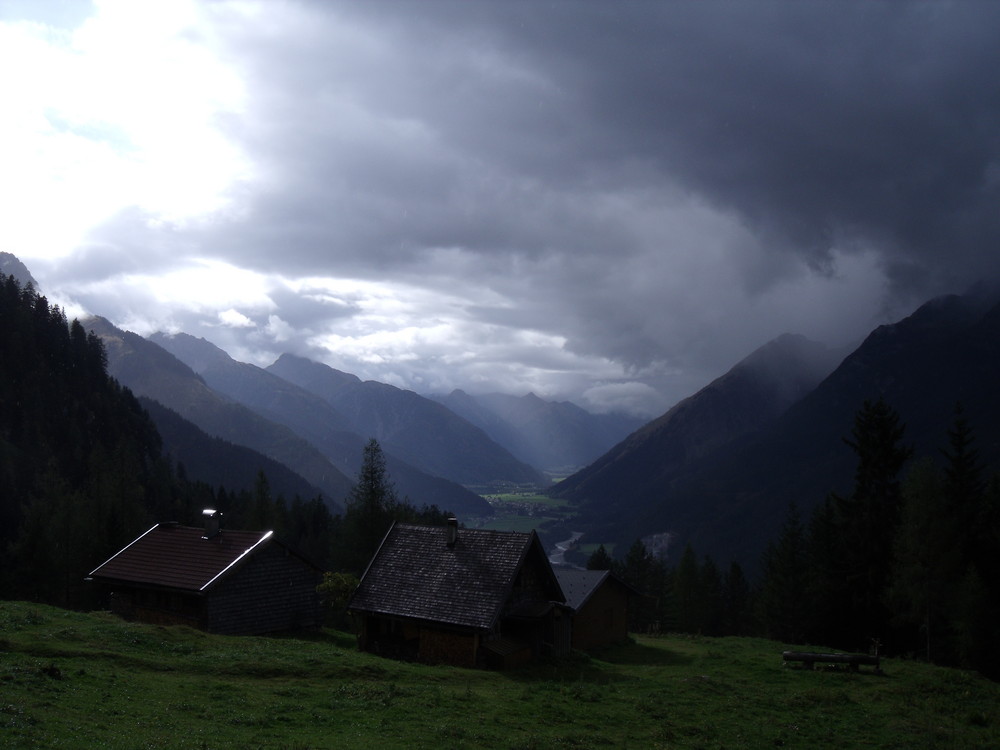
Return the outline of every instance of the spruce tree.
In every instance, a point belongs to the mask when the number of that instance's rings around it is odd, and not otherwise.
[[[702,630],[701,573],[696,553],[690,543],[685,546],[673,576],[673,586],[676,608],[676,625],[678,632],[697,633]]]
[[[588,559],[586,565],[586,569],[591,570],[611,570],[613,567],[613,561],[603,544],[600,544],[597,550],[592,553]]]
[[[900,521],[894,544],[894,558],[887,596],[896,626],[905,631],[900,635],[909,637],[910,643],[899,643],[900,647],[941,663],[952,663],[956,656],[954,636],[951,626],[956,604],[956,584],[961,580],[964,566],[954,533],[957,529],[951,518],[940,472],[929,458],[915,464],[903,484],[903,502]]]
[[[803,643],[807,635],[807,618],[810,607],[807,597],[808,589],[807,559],[804,530],[797,507],[792,503],[788,509],[785,521],[778,539],[770,543],[763,554],[762,565],[762,579],[758,602],[761,620],[767,637],[790,643]]]
[[[377,440],[372,437],[364,447],[362,464],[347,502],[343,530],[345,536],[344,545],[347,556],[342,562],[346,570],[357,575],[362,573],[381,541],[401,510],[394,486],[387,471],[385,456]]]
[[[629,629],[636,632],[660,631],[665,625],[670,611],[670,594],[666,571],[661,561],[647,549],[641,539],[637,539],[629,549],[621,565],[617,566],[616,572],[623,580],[642,594],[629,610]]]
[[[751,634],[751,592],[750,585],[739,563],[733,561],[722,580],[722,634],[739,636]]]
[[[853,493],[845,498],[837,498],[838,523],[842,544],[841,570],[847,590],[844,646],[857,649],[867,649],[873,640],[885,641],[889,636],[889,612],[885,602],[892,558],[892,551],[901,505],[901,470],[912,454],[912,449],[902,444],[905,428],[897,412],[881,398],[875,402],[866,400],[856,416],[851,439],[844,439],[858,457]]]

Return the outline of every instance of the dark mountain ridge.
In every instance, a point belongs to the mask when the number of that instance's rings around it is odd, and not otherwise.
[[[149,339],[192,367],[211,388],[274,422],[290,429],[317,449],[332,463],[350,476],[354,476],[360,468],[366,438],[352,429],[352,423],[325,400],[268,370],[234,360],[225,352],[209,342],[186,334],[155,334]],[[491,511],[488,504],[479,496],[447,478],[435,476],[412,465],[395,455],[383,444],[388,469],[400,493],[417,505],[434,504],[465,516],[489,515]]]
[[[283,464],[250,448],[211,436],[177,413],[155,400],[141,395],[139,402],[152,419],[163,441],[164,452],[170,455],[177,468],[185,477],[233,492],[252,491],[256,488],[259,471],[263,471],[273,494],[289,500],[293,498],[309,499],[322,495],[322,491]],[[328,501],[334,509],[339,507]]]
[[[916,456],[937,456],[946,442],[957,401],[963,403],[983,461],[990,469],[1000,465],[1000,392],[996,387],[1000,373],[1000,307],[995,294],[979,289],[968,294],[932,299],[904,320],[878,328],[828,376],[798,400],[756,427],[744,420],[744,431],[709,439],[702,454],[694,451],[683,461],[671,460],[670,444],[691,445],[690,431],[671,424],[687,409],[695,419],[711,410],[701,404],[705,391],[680,404],[659,421],[637,433],[585,471],[554,490],[579,504],[586,523],[624,544],[653,531],[673,533],[676,543],[692,542],[698,550],[722,561],[734,559],[753,569],[765,544],[775,536],[791,501],[806,515],[832,491],[850,492],[856,457],[842,439],[850,435],[855,414],[865,401],[882,398],[899,413],[906,426],[904,441],[914,446]],[[743,408],[732,402],[725,413],[739,414]],[[719,391],[724,382],[716,381],[708,389]]]
[[[107,354],[109,373],[139,396],[145,396],[164,405],[209,435],[237,445],[245,446],[287,466],[311,485],[321,490],[326,500],[336,509],[349,492],[353,482],[311,445],[288,428],[270,421],[242,405],[215,392],[189,367],[164,349],[136,334],[118,329],[103,318],[94,317],[87,320],[85,326],[102,338]],[[251,469],[256,474],[257,466]]]
[[[721,447],[757,430],[783,413],[794,401],[807,393],[835,366],[840,354],[801,336],[786,334],[758,349],[723,375],[692,396],[680,402],[662,416],[639,429],[592,464],[557,485],[550,493],[587,506],[600,506],[610,502],[619,514],[646,502],[691,465]]]
[[[0,276],[4,275],[13,277],[23,289],[30,284],[36,292],[40,292],[39,286],[27,267],[14,255],[8,252],[0,252]]]

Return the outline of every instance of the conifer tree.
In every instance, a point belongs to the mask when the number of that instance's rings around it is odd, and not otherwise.
[[[741,636],[751,634],[751,590],[750,585],[739,563],[732,561],[722,581],[722,634]]]
[[[808,525],[806,547],[806,595],[809,605],[806,615],[806,633],[811,642],[827,645],[838,645],[846,632],[844,603],[849,597],[843,573],[843,541],[838,524],[835,496],[827,496],[823,503],[814,509]]]
[[[589,570],[613,570],[613,561],[603,544],[600,544],[597,550],[594,551],[587,560],[586,567]]]
[[[762,581],[758,601],[761,619],[765,633],[768,637],[790,643],[802,643],[807,635],[806,627],[809,604],[807,600],[808,583],[807,560],[804,531],[797,506],[793,503],[789,506],[784,524],[777,540],[770,543],[763,554],[762,565]]]
[[[997,524],[996,507],[984,481],[973,431],[960,404],[956,408],[952,427],[948,430],[949,446],[943,452],[946,460],[944,472],[943,493],[947,503],[947,518],[942,519],[942,527],[947,530],[951,553],[941,562],[947,564],[952,580],[960,582],[954,591],[954,602],[950,612],[958,665],[969,668],[975,668],[994,675],[1000,670],[1000,650],[996,643],[996,624],[1000,609],[1000,584],[997,580],[1000,557],[997,547]]]
[[[698,616],[699,620],[699,632],[712,636],[721,635],[723,622],[723,586],[720,571],[712,558],[706,555],[703,559],[699,573],[700,584]]]
[[[676,609],[676,627],[679,632],[696,633],[701,631],[701,575],[696,553],[689,542],[684,548],[673,576],[673,586]]]
[[[853,493],[845,498],[837,497],[838,527],[842,542],[841,569],[847,589],[844,646],[866,650],[872,640],[885,641],[889,636],[889,613],[885,603],[895,535],[901,506],[901,470],[912,454],[912,448],[901,444],[905,429],[897,413],[881,398],[875,402],[866,400],[856,416],[851,439],[844,439],[858,457]]]
[[[401,506],[388,473],[384,454],[377,440],[372,437],[364,447],[362,464],[347,502],[343,526],[345,549],[348,555],[342,563],[348,571],[360,575],[398,514]]]
[[[629,611],[629,629],[636,632],[644,632],[659,631],[668,626],[671,618],[671,599],[667,573],[662,561],[646,548],[641,539],[637,539],[629,549],[622,563],[616,567],[616,572],[623,580],[642,594]]]
[[[927,659],[947,663],[955,659],[955,644],[950,622],[954,615],[956,586],[961,579],[964,566],[954,533],[957,529],[949,517],[948,504],[940,472],[929,458],[915,464],[903,483],[903,502],[899,526],[895,537],[893,567],[886,599],[892,611],[895,624],[911,631],[909,648]]]

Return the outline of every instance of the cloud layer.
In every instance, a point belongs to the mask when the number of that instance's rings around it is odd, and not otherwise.
[[[359,374],[419,390],[507,390],[655,414],[786,330],[842,345],[934,294],[957,291],[1000,272],[1000,78],[1000,46],[995,43],[1000,7],[990,3],[703,3],[303,2],[164,3],[152,14],[127,2],[98,2],[88,18],[10,12],[0,20],[0,60],[35,72],[3,93],[23,106],[0,130],[0,147],[18,168],[0,178],[0,193],[13,212],[0,242],[24,260],[46,289],[141,333],[179,329],[208,338],[239,358],[265,364],[286,350]]]

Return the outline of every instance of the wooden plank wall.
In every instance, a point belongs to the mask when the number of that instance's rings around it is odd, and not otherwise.
[[[320,600],[315,590],[321,579],[319,572],[277,544],[272,544],[253,555],[215,588],[210,590],[207,597],[207,630],[218,633],[248,635],[316,627],[321,624]]]
[[[628,637],[627,624],[628,593],[619,585],[614,585],[610,582],[606,581],[574,616],[573,625],[573,648],[580,650],[586,650],[623,640]]]

